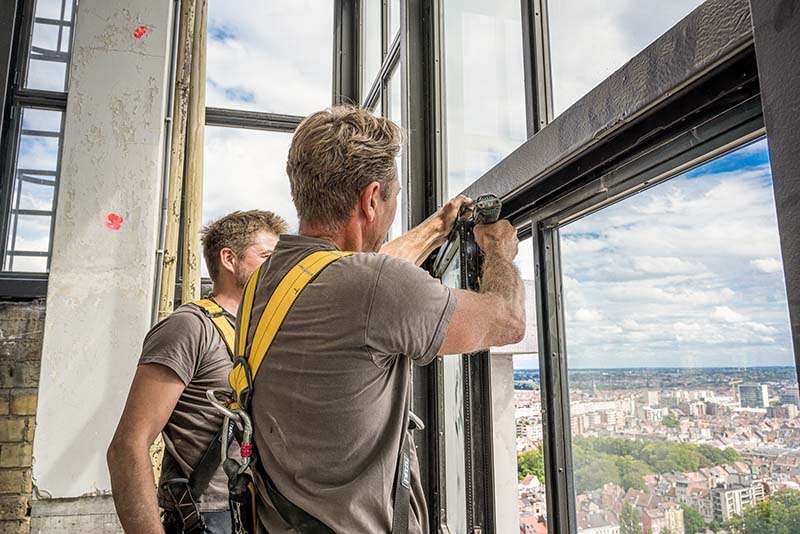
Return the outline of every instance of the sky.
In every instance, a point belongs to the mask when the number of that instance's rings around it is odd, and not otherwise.
[[[568,363],[570,367],[693,367],[790,365],[794,362],[766,138],[562,227],[560,235]]]

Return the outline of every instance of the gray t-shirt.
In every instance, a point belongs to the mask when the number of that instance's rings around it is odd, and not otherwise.
[[[198,307],[186,303],[152,328],[145,338],[139,364],[158,363],[174,371],[186,385],[162,433],[166,448],[162,463],[161,481],[189,476],[222,425],[223,418],[206,397],[206,389],[230,390],[228,375],[232,367],[231,359],[222,338],[208,317]],[[222,511],[229,508],[228,499],[227,478],[220,465],[207,489],[198,502],[200,512]],[[159,505],[169,510],[173,507],[169,497],[159,488]],[[227,319],[233,324],[236,318],[226,313]]]
[[[455,293],[411,263],[384,255],[360,253],[340,259],[328,267],[298,296],[255,379],[252,408],[258,457],[281,493],[294,503],[339,533],[390,532],[393,512],[392,497],[401,438],[407,427],[412,362],[423,366],[433,361],[444,339],[455,305]],[[318,250],[336,250],[330,242],[299,236],[281,236],[278,246],[260,273],[247,345],[249,350],[258,318],[281,277],[304,256]],[[416,453],[412,455],[410,533],[429,532],[425,499],[420,480]],[[256,483],[265,506],[259,506],[260,519],[270,534],[293,532],[270,505],[260,478]]]

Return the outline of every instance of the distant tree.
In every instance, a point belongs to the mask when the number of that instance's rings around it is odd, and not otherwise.
[[[741,534],[795,534],[800,532],[800,491],[794,490],[778,490],[768,500],[746,508],[741,516],[735,516],[719,526],[723,529]]]
[[[529,474],[535,475],[540,482],[544,484],[544,466],[543,453],[541,448],[538,447],[518,454],[518,476],[519,480],[524,479]]]
[[[623,505],[620,515],[620,534],[642,534],[641,516],[636,508],[626,501]]]
[[[705,522],[701,513],[691,506],[681,503],[680,505],[684,513],[684,524],[685,534],[695,534],[699,532],[703,532],[705,528]]]
[[[646,489],[643,477],[653,472],[648,465],[629,456],[623,456],[616,459],[615,463],[619,474],[619,478],[621,485],[625,491],[631,488],[643,490]]]
[[[669,428],[675,429],[679,427],[679,419],[672,414],[668,414],[663,417],[662,422],[663,425]]]

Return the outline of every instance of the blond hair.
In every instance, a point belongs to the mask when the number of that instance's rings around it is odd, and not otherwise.
[[[310,115],[302,121],[295,132],[289,151],[286,169],[290,180],[292,198],[301,221],[332,228],[338,228],[350,217],[363,187],[375,181],[380,182],[383,200],[387,200],[392,191],[390,185],[397,176],[395,160],[404,141],[404,131],[392,121],[373,115],[369,110],[352,106],[339,106]]]
[[[255,234],[264,230],[279,235],[288,231],[288,225],[284,219],[272,212],[256,210],[248,211],[235,211],[212,222],[202,229],[201,236],[204,257],[209,274],[212,280],[216,279],[220,272],[219,257],[220,251],[224,248],[230,248],[236,253],[237,257],[242,258],[245,252],[254,242]]]

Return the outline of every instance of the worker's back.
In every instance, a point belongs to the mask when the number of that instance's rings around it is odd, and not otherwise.
[[[322,272],[298,297],[273,343],[256,378],[251,409],[255,428],[255,442],[261,462],[283,496],[338,532],[389,532],[392,521],[392,492],[402,434],[408,423],[408,397],[412,358],[421,365],[434,359],[455,302],[450,290],[407,261],[374,254],[357,254],[340,259]],[[324,240],[284,235],[269,263],[261,270],[248,336],[249,348],[258,318],[272,292],[284,274],[310,252],[336,248]],[[427,517],[416,458],[411,459],[411,508],[409,532],[428,532]],[[274,509],[265,514],[262,508],[260,516],[270,532],[287,529]]]

